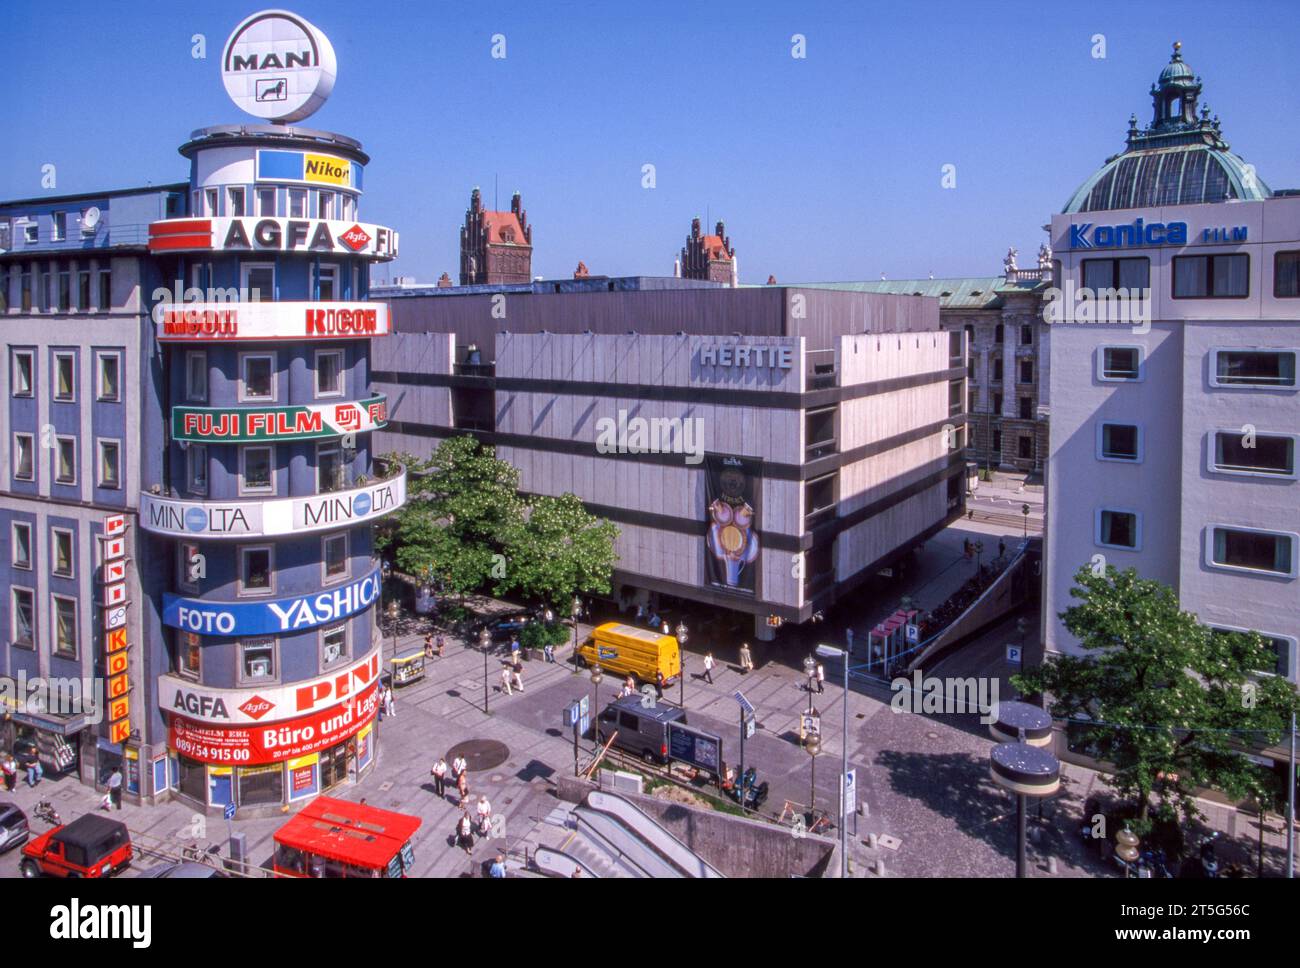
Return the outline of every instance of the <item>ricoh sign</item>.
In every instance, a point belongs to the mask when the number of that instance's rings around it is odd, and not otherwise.
[[[189,501],[160,497],[145,493],[140,494],[140,521],[143,528],[151,533],[191,538],[214,539],[261,537],[321,531],[363,523],[388,514],[404,505],[406,500],[406,476],[402,474],[381,482],[352,490],[331,492],[302,498],[231,502],[211,501]]]
[[[163,342],[198,342],[272,340],[361,339],[387,335],[389,331],[388,306],[382,303],[344,302],[212,302],[190,303],[159,303],[153,313],[159,340]]]
[[[1131,224],[1097,225],[1093,223],[1076,223],[1069,226],[1068,247],[1075,250],[1126,248],[1146,248],[1164,246],[1185,246],[1189,244],[1189,231],[1187,223],[1182,221],[1160,222],[1148,222],[1138,217]],[[1198,242],[1207,244],[1228,243],[1245,243],[1248,239],[1248,226],[1203,228],[1196,238]]]

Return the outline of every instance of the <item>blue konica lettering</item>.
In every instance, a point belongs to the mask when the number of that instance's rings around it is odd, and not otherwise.
[[[1130,225],[1103,225],[1095,226],[1091,223],[1079,223],[1070,225],[1070,247],[1075,249],[1155,246],[1160,245],[1187,245],[1187,226],[1185,222],[1147,223],[1139,217]]]
[[[278,618],[280,632],[307,627],[312,627],[350,615],[365,608],[377,600],[380,594],[379,577],[377,571],[354,583],[313,596],[266,603],[266,607]]]

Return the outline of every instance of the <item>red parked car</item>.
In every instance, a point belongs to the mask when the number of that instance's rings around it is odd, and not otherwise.
[[[128,867],[134,855],[128,828],[122,822],[91,814],[87,814],[38,836],[23,846],[20,866],[23,877],[33,878],[43,875],[68,878],[95,878],[111,876]]]

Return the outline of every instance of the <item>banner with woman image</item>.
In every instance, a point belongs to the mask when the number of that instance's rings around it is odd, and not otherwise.
[[[757,587],[757,561],[761,547],[758,527],[759,495],[761,483],[761,460],[731,456],[708,455],[706,465],[706,506],[705,569],[706,581],[713,587],[754,595]]]

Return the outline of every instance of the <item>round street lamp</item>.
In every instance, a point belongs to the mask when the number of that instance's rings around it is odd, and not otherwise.
[[[991,773],[994,781],[1017,795],[1017,878],[1027,877],[1027,819],[1026,800],[1027,796],[1044,797],[1056,792],[1060,785],[1060,761],[1040,745],[1031,745],[1025,738],[1017,742],[1004,742],[994,747],[991,753]],[[1028,705],[1013,703],[1005,705]]]
[[[486,626],[480,630],[479,637],[479,644],[483,653],[484,663],[484,693],[483,697],[484,701],[483,706],[485,714],[489,714],[488,697],[489,686],[488,683],[488,656],[492,640],[490,632]]]
[[[684,697],[685,665],[684,646],[688,639],[688,629],[683,620],[678,623],[675,631],[679,649],[679,704],[684,710]]]

